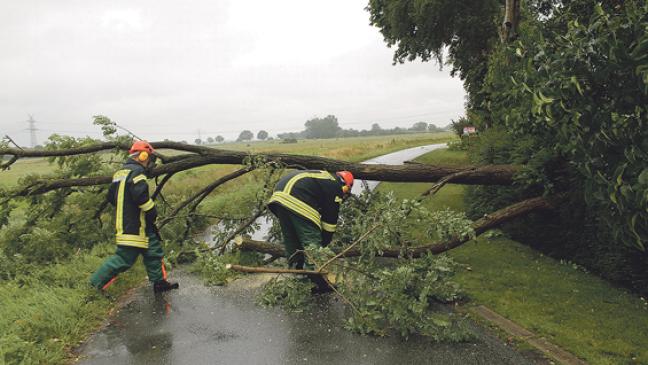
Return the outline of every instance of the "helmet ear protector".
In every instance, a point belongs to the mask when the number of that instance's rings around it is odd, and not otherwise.
[[[351,192],[351,188],[353,184],[354,178],[351,172],[349,171],[337,171],[336,174],[342,184],[342,190],[344,194],[348,194]]]
[[[138,157],[137,157],[140,162],[142,162],[146,161],[149,157],[149,156],[148,152],[145,151],[141,151],[138,155]]]

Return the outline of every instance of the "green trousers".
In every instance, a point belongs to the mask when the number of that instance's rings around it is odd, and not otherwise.
[[[294,268],[303,269],[305,260],[303,253],[296,253],[296,251],[303,250],[305,246],[312,245],[320,246],[322,240],[320,228],[312,222],[304,218],[281,206],[277,206],[274,211],[279,220],[282,232],[284,245],[289,262],[289,266]]]
[[[155,234],[148,235],[149,241],[149,245],[148,249],[117,245],[115,254],[106,259],[97,271],[91,275],[90,282],[92,286],[102,289],[109,283],[119,274],[129,269],[136,261],[140,253],[143,257],[143,261],[150,281],[155,282],[166,279],[166,273],[163,266],[163,260],[164,254],[161,242]]]

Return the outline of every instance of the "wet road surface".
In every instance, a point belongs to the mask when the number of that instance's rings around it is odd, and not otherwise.
[[[333,295],[319,296],[316,307],[302,313],[289,313],[277,308],[266,309],[253,303],[260,286],[268,276],[253,275],[237,281],[226,287],[205,287],[197,277],[176,270],[173,277],[181,283],[181,290],[155,296],[150,286],[139,288],[130,302],[118,313],[104,330],[93,336],[83,348],[81,364],[107,365],[130,364],[389,364],[526,364],[532,363],[496,338],[475,326],[478,339],[473,342],[456,344],[438,344],[424,338],[411,338],[407,341],[394,337],[382,338],[353,334],[343,328],[344,308]]]

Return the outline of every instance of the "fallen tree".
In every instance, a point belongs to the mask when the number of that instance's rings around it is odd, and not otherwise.
[[[379,165],[354,163],[321,157],[274,153],[253,154],[164,141],[154,143],[164,163],[151,171],[151,177],[162,177],[153,195],[162,201],[160,226],[167,241],[177,245],[179,254],[193,253],[196,266],[203,275],[212,277],[212,283],[220,283],[234,272],[323,275],[343,278],[341,287],[332,289],[355,311],[348,323],[349,328],[362,333],[384,334],[395,329],[403,335],[418,333],[456,340],[466,335],[453,318],[435,320],[427,314],[432,300],[450,302],[460,298],[460,290],[450,281],[452,262],[443,255],[434,255],[459,246],[477,234],[532,211],[550,207],[549,201],[543,198],[529,199],[498,211],[473,223],[458,211],[439,216],[420,205],[420,200],[435,193],[447,183],[511,185],[520,167],[511,165],[452,167],[420,164],[396,165]],[[308,271],[267,267],[268,262],[286,254],[280,245],[241,239],[240,249],[271,254],[271,259],[262,260],[261,255],[224,254],[232,237],[252,230],[257,217],[261,215],[275,179],[283,169],[296,167],[302,169],[351,170],[357,178],[365,180],[436,183],[418,199],[398,202],[391,194],[367,193],[347,201],[337,236],[346,248],[335,251],[324,249],[307,249],[304,253],[317,269]],[[106,186],[90,189],[86,187],[106,185],[111,179],[106,161],[118,166],[130,144],[122,141],[74,145],[74,140],[44,150],[34,150],[0,147],[0,154],[11,157],[1,168],[10,168],[19,158],[40,157],[50,158],[62,168],[54,179],[32,176],[23,180],[23,186],[16,190],[0,192],[3,206],[9,200],[21,197],[31,204],[26,218],[29,224],[11,233],[10,238],[17,237],[12,253],[45,246],[33,237],[49,240],[56,232],[67,231],[60,243],[67,246],[70,241],[86,240],[92,235],[94,242],[105,242],[112,231],[100,221],[106,207],[101,192]],[[215,222],[206,219],[215,211],[197,211],[197,207],[218,187],[249,173],[247,180],[254,185],[253,192],[245,196],[245,202],[256,204],[237,212],[244,217],[219,218],[216,249],[201,249],[190,240]],[[164,199],[163,188],[178,173],[211,164],[245,165],[238,169],[208,181],[193,179],[199,186]],[[266,303],[291,302],[303,289],[310,293],[308,282],[277,281],[266,294]],[[400,239],[407,230],[409,217],[430,227],[444,227],[436,232],[429,232],[421,242],[436,241],[432,244],[410,247]],[[394,268],[387,270],[375,263],[376,256],[396,258]],[[348,238],[357,234],[361,237],[349,246]],[[91,211],[94,218],[89,224],[86,211]],[[358,257],[353,262],[339,259],[344,257]],[[245,262],[253,262],[261,266],[246,266]],[[50,257],[43,256],[42,262],[49,262]],[[406,298],[398,303],[391,299]],[[52,217],[56,220],[44,226]],[[61,209],[69,203],[69,209]]]
[[[483,217],[472,224],[472,228],[477,236],[489,230],[520,217],[535,211],[551,209],[553,205],[550,199],[542,197],[537,197],[519,202],[496,211]],[[382,250],[377,256],[393,258],[406,257],[420,257],[428,253],[439,254],[455,248],[470,240],[470,236],[456,237],[449,240],[427,244],[415,247],[393,248]],[[248,251],[253,251],[280,257],[285,257],[285,251],[283,245],[241,237],[236,240],[236,246],[239,250]],[[361,250],[357,249],[352,249],[343,253],[340,257],[355,257],[361,255]],[[335,253],[341,253],[341,250],[334,250]]]
[[[152,143],[156,149],[168,149],[192,153],[160,157],[166,163],[151,170],[151,177],[173,174],[202,166],[213,164],[232,164],[241,165],[252,159],[282,164],[288,167],[295,166],[310,169],[318,169],[331,171],[346,170],[352,171],[358,179],[397,182],[437,182],[452,175],[452,183],[476,185],[511,185],[515,174],[520,171],[520,167],[515,165],[494,165],[455,167],[418,164],[398,165],[371,164],[355,163],[316,156],[312,156],[276,153],[268,153],[252,154],[244,152],[218,149],[202,146],[194,146],[177,142],[165,141]],[[67,148],[38,149],[0,148],[0,156],[11,156],[10,160],[1,167],[7,169],[20,158],[39,157],[58,157],[83,155],[113,150],[128,150],[130,143],[102,142],[91,145]],[[53,190],[76,187],[84,187],[108,184],[112,180],[110,175],[61,179],[36,179],[26,186],[9,193],[10,196],[29,196],[43,194]]]

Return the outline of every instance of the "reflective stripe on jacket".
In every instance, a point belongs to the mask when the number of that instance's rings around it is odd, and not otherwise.
[[[124,246],[129,246],[143,248],[148,248],[148,239],[147,234],[151,232],[154,228],[154,224],[157,214],[154,203],[149,196],[149,188],[143,166],[130,159],[124,164],[123,168],[115,173],[107,196],[108,201],[116,207],[116,217],[115,221],[116,235],[116,244]]]
[[[308,170],[304,171],[294,171],[281,178],[277,184],[268,204],[271,211],[276,203],[305,218],[317,225],[322,231],[331,233],[335,232],[338,218],[340,205],[343,196],[342,185],[336,177],[327,171]]]

